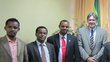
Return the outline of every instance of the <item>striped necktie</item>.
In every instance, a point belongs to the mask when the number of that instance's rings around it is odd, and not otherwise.
[[[93,30],[91,30],[90,42],[90,49],[93,50],[94,46],[94,39]]]
[[[42,62],[46,62],[46,58],[45,53],[43,46],[45,45],[41,44],[40,43],[41,49],[41,56]]]

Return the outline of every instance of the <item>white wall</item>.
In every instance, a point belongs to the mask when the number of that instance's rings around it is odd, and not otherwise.
[[[71,6],[71,2],[74,2],[71,0],[0,0],[0,37],[5,35],[6,34],[4,29],[4,25],[6,20],[11,17],[17,18],[20,22],[21,24],[20,28],[21,26],[21,30],[18,32],[17,37],[18,37],[27,42],[30,42],[35,40],[36,38],[34,34],[35,32],[36,27],[40,26],[38,25],[43,25],[47,27],[49,31],[49,32],[48,36],[52,35],[51,34],[57,30],[58,30],[58,25],[60,20],[65,19],[70,20],[73,15],[72,14],[74,13],[70,11],[74,8]]]

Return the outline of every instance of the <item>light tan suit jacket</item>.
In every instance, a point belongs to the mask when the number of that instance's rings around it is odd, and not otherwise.
[[[8,41],[6,37],[6,36],[2,37],[0,39],[0,62],[12,62],[12,57],[9,44],[8,45]],[[28,62],[27,48],[26,47],[25,43],[21,41],[21,40],[17,38],[17,62]]]

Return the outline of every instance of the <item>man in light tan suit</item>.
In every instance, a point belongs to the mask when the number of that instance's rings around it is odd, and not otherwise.
[[[0,62],[28,62],[28,58],[27,51],[25,43],[21,41],[21,40],[16,37],[17,32],[20,30],[20,24],[18,20],[14,18],[11,18],[6,21],[4,29],[5,29],[6,33],[6,35],[5,36],[0,38]]]
[[[103,29],[97,26],[98,18],[98,16],[94,13],[93,12],[91,13],[87,16],[87,19],[88,27],[83,27],[79,29],[78,42],[80,52],[81,56],[84,61],[85,62],[101,62],[99,61],[100,59],[100,58],[103,54],[104,47],[103,46],[107,41],[107,34],[106,30]]]

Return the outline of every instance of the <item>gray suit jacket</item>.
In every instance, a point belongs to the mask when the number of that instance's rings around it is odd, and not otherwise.
[[[88,27],[84,27],[79,29],[78,38],[78,43],[81,56],[84,61],[86,61],[89,56],[91,55],[97,59],[97,62],[101,56],[102,56],[104,48],[103,46],[107,41],[107,32],[103,29],[99,28],[101,27],[96,27],[96,31],[95,42],[93,51],[91,51],[90,46],[89,34],[89,30]],[[91,52],[92,52],[92,53],[91,54]]]
[[[8,41],[5,35],[4,37],[0,38],[0,62],[12,62],[12,57],[9,44],[8,45]],[[17,45],[17,53],[18,51],[17,56],[17,62],[28,62],[28,59],[26,45],[23,43],[25,42],[23,42],[19,39],[17,39],[18,42],[17,43],[18,47]]]
[[[40,53],[38,47],[37,42],[35,41],[30,43],[27,45],[28,54],[29,62],[42,62],[41,59]],[[56,62],[56,58],[54,49],[53,45],[46,42],[47,47],[49,52],[50,60],[50,62]]]

